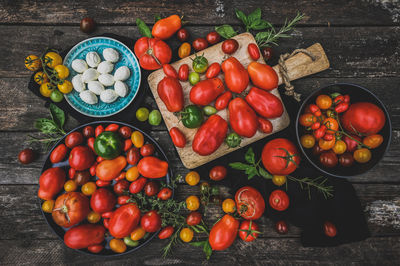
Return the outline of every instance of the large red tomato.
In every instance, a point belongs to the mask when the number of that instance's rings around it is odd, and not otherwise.
[[[270,141],[264,146],[262,153],[262,161],[264,166],[268,172],[274,175],[287,175],[295,171],[300,163],[300,156],[298,151],[295,145],[290,141],[286,139],[282,138],[278,138]]]
[[[251,220],[255,220],[261,217],[264,212],[265,208],[265,203],[264,199],[259,191],[254,188],[249,186],[246,186],[241,188],[236,192],[235,197],[236,207],[239,213],[244,219]]]
[[[87,224],[83,224],[72,228],[65,233],[64,237],[64,241],[67,246],[73,249],[81,249],[86,248],[90,246],[99,244],[104,241],[106,229],[101,225]]]
[[[61,195],[56,199],[54,207],[52,214],[53,219],[59,226],[66,227],[70,227],[80,222],[85,219],[90,211],[89,204],[89,200],[86,196],[79,192],[68,192]]]
[[[116,238],[122,238],[129,235],[138,224],[140,219],[140,209],[133,203],[129,203],[120,207],[113,212],[109,221],[109,226],[108,228],[111,235]]]
[[[161,225],[162,221],[160,216],[155,210],[151,210],[142,216],[140,223],[140,226],[147,232],[151,232],[149,233],[155,232],[161,228]]]
[[[238,135],[249,138],[253,136],[257,131],[259,125],[258,122],[257,116],[254,110],[248,105],[246,101],[241,98],[236,98],[231,101],[230,102],[228,107],[229,111],[229,121],[232,128]]]
[[[92,166],[95,161],[95,159],[94,155],[92,151],[89,147],[85,146],[76,146],[71,150],[69,158],[69,162],[70,166],[76,170],[80,171],[88,169]]]
[[[163,64],[166,64],[170,62],[172,55],[172,51],[168,44],[163,41],[159,39],[154,38],[142,37],[136,41],[134,48],[135,55],[139,58],[139,62],[141,67],[147,70],[153,70],[161,68]]]
[[[99,188],[92,194],[90,202],[90,205],[93,211],[94,211],[101,214],[102,213],[112,211],[117,201],[117,200],[113,193],[107,189],[103,188]]]
[[[212,250],[224,250],[231,246],[236,238],[239,226],[239,221],[232,216],[228,214],[226,214],[213,226],[210,232],[209,237],[209,242]]]
[[[370,135],[378,133],[382,129],[384,125],[386,120],[384,112],[379,107],[374,104],[366,102],[353,103],[349,108],[343,115],[341,121],[342,121],[342,125],[348,132],[356,134],[360,133],[363,135]]]
[[[38,191],[38,197],[44,200],[52,200],[56,194],[57,195],[60,192],[64,185],[65,181],[66,174],[62,168],[57,167],[55,168],[50,168],[43,172],[39,179],[39,183],[40,187]]]

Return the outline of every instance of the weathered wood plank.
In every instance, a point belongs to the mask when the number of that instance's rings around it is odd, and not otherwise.
[[[279,54],[293,51],[297,48],[305,48],[317,42],[321,43],[331,63],[330,69],[314,76],[319,77],[332,77],[336,78],[353,77],[394,77],[400,75],[400,71],[398,67],[400,63],[399,42],[400,27],[306,27],[297,29],[293,34],[293,38],[281,40],[280,46],[274,49],[275,56],[269,63],[275,65]],[[59,49],[65,49],[89,37],[89,36],[79,31],[78,27],[66,26],[44,26],[40,27],[28,26],[14,26],[2,25],[0,29],[0,34],[3,38],[3,48],[0,52],[0,56],[7,63],[0,66],[0,77],[15,77],[31,75],[29,71],[24,68],[23,58],[30,54],[41,54],[46,47],[51,47]],[[96,34],[109,33],[114,33],[136,39],[140,36],[136,27],[128,26],[101,26]],[[205,36],[213,27],[201,26],[203,27],[187,27],[192,35],[192,39]],[[176,60],[179,42],[174,38],[168,42],[172,45]]]
[[[187,1],[178,0],[170,1],[103,1],[81,1],[65,3],[50,1],[41,1],[33,3],[29,1],[10,1],[3,3],[0,13],[0,23],[4,23],[69,24],[78,25],[82,17],[91,16],[100,24],[115,24],[134,25],[137,17],[144,19],[148,23],[154,23],[153,17],[156,13],[165,16],[176,14],[184,15],[184,19],[192,24],[221,24],[225,23],[238,24],[234,11],[236,7],[248,13],[258,7],[262,9],[264,17],[275,24],[282,24],[285,17],[293,17],[298,10],[305,13],[308,17],[301,23],[308,25],[354,25],[394,25],[398,23],[399,5],[396,1],[376,1],[367,1],[363,2],[355,1],[305,1],[271,1],[266,4],[256,0],[244,1],[235,0],[235,1],[226,0],[206,1],[202,0],[190,1],[190,5]]]

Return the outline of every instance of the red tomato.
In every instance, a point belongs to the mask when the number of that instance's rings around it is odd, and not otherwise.
[[[157,91],[160,98],[166,106],[169,112],[178,112],[182,110],[184,104],[183,93],[182,87],[178,79],[170,77],[165,77],[158,83],[157,87]]]
[[[56,199],[52,215],[54,222],[60,226],[65,227],[70,227],[77,224],[85,219],[90,211],[89,204],[89,199],[83,194],[79,192],[68,192],[61,195]]]
[[[178,74],[178,79],[181,81],[186,81],[188,80],[189,70],[189,66],[187,64],[183,64],[179,67]]]
[[[140,221],[140,226],[147,232],[151,233],[155,232],[161,228],[161,223],[162,223],[160,215],[154,210],[148,212],[143,215]]]
[[[120,180],[114,185],[113,189],[114,191],[117,195],[121,195],[128,191],[128,190],[130,187],[130,183],[126,180]]]
[[[166,175],[168,171],[168,163],[159,159],[157,157],[149,156],[148,156],[141,159],[138,164],[138,170],[141,175],[148,178],[160,178],[166,176]]]
[[[276,231],[280,234],[286,234],[288,231],[288,226],[286,222],[282,220],[277,222],[276,221],[275,227]]]
[[[124,195],[120,196],[117,198],[117,202],[119,205],[123,205],[129,203],[131,199],[131,197],[127,195]]]
[[[104,127],[102,125],[98,125],[95,129],[95,137],[96,137],[102,133],[103,131],[104,133]]]
[[[272,49],[269,47],[265,47],[261,50],[264,60],[267,61],[272,57]]]
[[[210,170],[209,175],[210,179],[215,181],[219,181],[225,178],[227,174],[227,170],[226,167],[222,166],[215,166]]]
[[[70,229],[65,233],[64,238],[64,242],[69,248],[76,249],[80,249],[87,248],[91,246],[99,244],[103,242],[105,238],[106,229],[102,225],[90,224],[82,224]]]
[[[324,166],[330,168],[335,167],[338,163],[338,158],[336,154],[331,150],[323,152],[322,152],[319,158],[320,163]]]
[[[271,122],[267,119],[260,117],[258,117],[259,127],[260,130],[264,133],[268,134],[272,132],[273,130],[273,126]]]
[[[324,232],[326,236],[331,237],[335,237],[337,235],[337,231],[336,226],[332,223],[328,221],[327,220],[324,224]]]
[[[158,235],[159,239],[166,239],[170,237],[171,237],[174,232],[174,228],[171,226],[167,226],[163,228]]]
[[[191,211],[193,212],[190,212],[186,219],[186,221],[187,225],[192,226],[199,225],[202,219],[202,214],[200,212],[196,211]]]
[[[131,137],[132,131],[130,127],[124,126],[120,128],[119,129],[119,133],[123,138],[127,139]]]
[[[161,68],[163,64],[169,63],[172,57],[172,51],[168,44],[163,41],[159,39],[155,38],[142,37],[136,41],[134,48],[134,52],[139,61],[141,67],[147,70],[153,70]]]
[[[247,49],[250,56],[254,61],[257,61],[260,57],[260,53],[259,49],[257,45],[253,43],[251,43],[249,44]]]
[[[360,142],[362,142],[362,140],[359,136],[353,135],[351,135],[352,138],[349,137],[345,135],[342,139],[346,144],[347,149],[345,149],[349,152],[354,152],[357,148],[359,144],[354,140],[352,139],[355,139],[359,141]]]
[[[133,147],[129,149],[126,155],[126,159],[129,164],[132,165],[136,165],[138,162],[140,158],[139,148]]]
[[[113,212],[110,218],[109,222],[109,226],[108,228],[111,235],[116,238],[122,238],[129,235],[133,230],[139,223],[141,213],[138,207],[134,203],[130,203],[121,206]]]
[[[246,101],[241,98],[236,98],[229,102],[229,121],[232,128],[237,134],[244,137],[251,138],[257,132],[258,126],[258,121],[257,116],[253,109],[246,103]]]
[[[180,40],[178,41],[185,42],[187,40],[188,40],[190,34],[189,33],[186,29],[182,28],[179,31],[178,29],[177,35],[176,33],[178,39]]]
[[[296,169],[300,163],[300,158],[299,153],[295,145],[290,141],[286,139],[282,138],[278,138],[268,142],[264,147],[262,153],[262,161],[264,166],[269,173],[273,175],[288,175],[296,170]]]
[[[283,105],[281,101],[278,97],[267,91],[259,89],[255,87],[252,87],[249,92],[245,98],[251,107],[260,115],[266,118],[276,118],[282,115],[284,110]]]
[[[130,193],[134,194],[138,193],[142,190],[145,185],[147,181],[147,179],[143,177],[140,177],[134,181],[130,184],[129,189]]]
[[[359,102],[350,105],[349,109],[344,113],[341,119],[342,125],[348,132],[356,134],[360,133],[364,135],[370,135],[378,133],[382,129],[385,124],[386,120],[385,115],[381,108],[380,108],[374,104],[366,102]]]
[[[39,184],[38,197],[44,200],[52,200],[62,189],[64,185],[65,181],[66,175],[63,169],[58,167],[56,168],[50,168],[43,172],[40,177],[39,180]]]
[[[85,126],[83,130],[82,131],[83,136],[87,138],[93,137],[95,136],[95,132],[93,127],[91,126]]]
[[[168,39],[178,31],[181,27],[182,26],[181,19],[178,15],[171,15],[171,16],[161,19],[156,22],[152,28],[152,36],[163,40]]]
[[[102,213],[112,211],[112,210],[117,202],[117,200],[113,193],[107,189],[103,188],[99,188],[91,195],[90,204],[91,209],[96,212],[101,214]]]
[[[172,140],[172,141],[176,147],[182,148],[185,147],[186,143],[186,139],[184,135],[177,127],[172,127],[169,133]]]
[[[221,70],[221,67],[219,63],[215,62],[216,63],[212,63],[208,68],[206,72],[206,78],[209,79],[213,78],[218,76]]]
[[[18,160],[23,164],[27,164],[31,163],[34,159],[35,155],[32,149],[28,148],[25,149],[21,151],[20,152],[18,156]]]
[[[101,217],[105,219],[108,218],[106,219],[110,218],[111,218],[111,217],[113,213],[114,212],[106,212],[102,214],[101,213]]]
[[[157,195],[157,199],[158,198],[162,200],[167,200],[172,197],[172,190],[169,188],[162,188]]]
[[[229,214],[225,214],[212,228],[209,235],[209,242],[212,250],[224,250],[231,246],[236,238],[239,225],[239,221]]]
[[[164,64],[163,67],[163,72],[164,72],[166,76],[173,78],[178,79],[178,74],[176,70],[169,64]]]
[[[63,144],[59,144],[51,153],[50,156],[50,160],[52,163],[56,163],[61,162],[65,158],[68,151],[67,147]]]
[[[131,148],[133,144],[131,139],[125,139],[124,144],[123,150],[126,152],[127,151]]]
[[[288,195],[282,190],[277,189],[272,192],[271,193],[269,199],[269,203],[272,208],[279,211],[283,211],[286,210],[289,206],[290,201]]]
[[[225,92],[219,96],[218,97],[215,102],[215,108],[218,110],[222,110],[224,109],[228,106],[229,102],[232,98],[232,93],[229,91],[227,91]]]
[[[82,142],[83,144],[83,136],[80,132],[76,131],[71,133],[65,138],[65,144],[67,147],[72,149],[72,148],[81,144]]]
[[[143,157],[148,156],[150,156],[154,154],[155,149],[153,144],[147,144],[143,145],[140,149],[140,153]]]
[[[197,51],[199,51],[203,50],[208,47],[208,41],[203,38],[198,38],[194,40],[192,44],[193,48]]]
[[[90,253],[94,253],[96,254],[101,252],[104,248],[104,246],[100,245],[92,245],[87,247],[88,251],[92,252]]]
[[[224,90],[224,85],[221,79],[217,78],[212,78],[214,79],[208,79],[198,82],[195,86],[194,85],[190,91],[190,101],[195,104],[198,105],[204,106],[209,104],[217,98]]]
[[[79,171],[88,169],[92,166],[95,161],[95,159],[94,155],[92,151],[89,147],[85,146],[76,146],[71,150],[69,158],[69,165],[76,170],[80,170]]]
[[[249,77],[248,73],[241,63],[234,57],[230,57],[224,61],[221,66],[222,69],[225,75],[225,82],[229,90],[236,93],[240,93],[247,88],[247,87],[249,83]]]
[[[74,178],[76,171],[74,168],[70,168],[68,171],[68,175],[70,179],[74,179]]]
[[[223,42],[221,47],[222,51],[226,54],[232,54],[238,49],[239,45],[239,43],[234,39],[228,39]]]
[[[114,124],[109,124],[105,129],[105,131],[110,131],[114,132],[118,131],[119,127],[119,125],[117,124],[112,123]]]
[[[257,62],[251,62],[248,66],[247,70],[251,80],[254,85],[259,88],[266,90],[270,90],[274,89],[278,87],[278,76],[274,69],[268,65]]]
[[[245,220],[240,224],[239,231],[239,237],[246,242],[250,242],[255,240],[258,237],[259,233],[259,228],[257,224],[253,221]]]
[[[249,220],[255,220],[261,217],[265,210],[265,204],[264,199],[259,191],[254,188],[249,186],[246,186],[241,188],[236,192],[235,196],[236,208],[238,212],[244,219]]]
[[[94,137],[91,137],[87,139],[87,146],[95,153],[96,153],[94,149],[94,145],[95,139]]]
[[[97,187],[106,187],[111,185],[111,181],[105,181],[98,179],[100,180],[96,180],[96,182],[95,182]]]
[[[218,43],[220,40],[220,36],[217,32],[213,31],[209,33],[208,33],[206,37],[207,42],[212,45]]]
[[[149,182],[147,182],[144,187],[144,191],[147,197],[155,196],[158,192],[159,190],[159,186],[157,182],[151,181]]]
[[[95,176],[96,174],[96,168],[98,163],[96,162],[90,167],[89,172],[91,176]]]

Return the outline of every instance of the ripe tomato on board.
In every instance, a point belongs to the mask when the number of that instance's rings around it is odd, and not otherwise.
[[[90,211],[89,204],[89,200],[86,196],[79,192],[68,192],[59,196],[56,200],[52,214],[54,222],[63,227],[70,227],[77,224],[86,218]]]
[[[64,242],[69,248],[76,249],[80,249],[87,248],[90,246],[99,244],[103,242],[105,238],[106,229],[102,225],[88,224],[83,224],[72,228],[65,233],[64,238]]]
[[[221,70],[221,67],[219,63],[217,62],[213,63],[208,67],[208,68],[206,72],[206,78],[209,79],[213,78],[218,76]]]
[[[176,147],[181,148],[185,147],[186,143],[186,139],[183,133],[176,127],[172,127],[169,133],[171,138],[173,142]]]
[[[222,93],[223,93],[225,87],[221,79],[217,78],[212,78],[214,79],[208,79],[198,82],[195,86],[194,85],[190,91],[189,97],[191,102],[197,105],[199,105],[204,106],[209,104],[213,101]]]
[[[189,70],[189,66],[187,64],[183,64],[179,67],[178,74],[178,79],[181,81],[186,81],[188,80]]]
[[[109,226],[108,228],[111,235],[116,238],[122,238],[129,235],[138,224],[140,219],[140,211],[136,204],[129,203],[124,205],[123,205],[114,211],[111,216],[109,222]]]
[[[160,81],[157,86],[157,91],[160,98],[170,112],[177,112],[182,110],[184,104],[183,95],[183,90],[181,85],[178,79],[170,77],[167,76]]]
[[[254,85],[259,88],[266,90],[270,90],[274,89],[278,87],[278,76],[274,69],[268,65],[257,62],[251,62],[248,66],[247,70],[251,80]]]
[[[238,212],[244,219],[249,220],[255,220],[261,217],[265,210],[265,203],[264,199],[259,191],[254,188],[249,186],[246,186],[241,188],[236,192],[235,196],[236,208]]]
[[[300,158],[299,153],[295,145],[290,141],[286,139],[282,138],[278,138],[268,142],[264,147],[262,153],[262,161],[264,166],[268,172],[274,175],[288,175],[297,169],[300,163]]]
[[[226,108],[228,106],[229,102],[232,98],[232,92],[228,91],[225,92],[219,96],[218,97],[215,102],[215,108],[218,110],[222,110]]]
[[[254,61],[257,61],[260,57],[260,53],[259,49],[257,45],[253,43],[251,43],[249,44],[247,49],[250,56]]]
[[[225,82],[227,86],[232,92],[239,93],[246,89],[249,83],[249,75],[248,73],[241,63],[234,57],[230,57],[224,61],[221,65],[221,67],[224,73]]]
[[[50,160],[52,163],[56,163],[61,162],[65,158],[68,151],[68,148],[64,145],[66,144],[60,144],[51,152],[50,156]]]
[[[260,130],[264,133],[268,134],[272,132],[273,130],[273,124],[267,119],[262,117],[258,117],[259,127]]]
[[[276,96],[268,92],[269,91],[262,90],[256,87],[252,87],[249,92],[245,98],[247,102],[257,113],[265,118],[273,118],[280,117],[283,113],[284,109],[281,100]]]
[[[161,68],[163,64],[169,63],[172,57],[172,51],[168,44],[160,39],[154,38],[142,37],[136,41],[134,48],[134,54],[138,57],[140,65],[143,69],[149,70],[153,70]]]
[[[232,128],[238,135],[249,138],[253,136],[257,131],[259,125],[258,122],[257,116],[253,109],[246,103],[246,101],[241,98],[236,98],[230,101],[228,109],[229,109],[229,121]]]
[[[224,250],[231,246],[236,238],[239,225],[239,221],[229,214],[225,214],[212,228],[209,235],[209,242],[212,250]]]
[[[163,70],[166,76],[172,77],[173,78],[178,79],[178,74],[176,70],[169,64],[164,64],[163,66]]]

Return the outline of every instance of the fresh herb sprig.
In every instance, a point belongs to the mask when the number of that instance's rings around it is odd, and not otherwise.
[[[137,18],[136,21],[137,26],[140,34],[144,37],[152,38],[152,34],[150,29],[144,21],[139,18]]]
[[[258,8],[251,13],[247,16],[245,15],[243,11],[236,9],[235,10],[236,15],[238,19],[242,21],[246,28],[247,33],[251,30],[263,30],[269,28],[273,28],[272,24],[269,22],[261,18],[261,10],[262,9]]]

